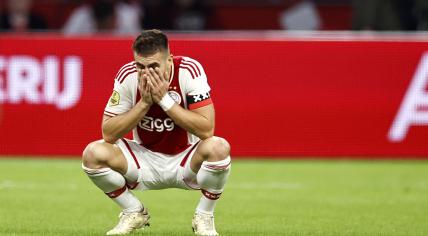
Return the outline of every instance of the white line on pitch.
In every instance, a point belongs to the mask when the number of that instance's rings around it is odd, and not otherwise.
[[[298,183],[275,182],[274,182],[267,182],[263,183],[245,183],[233,184],[229,184],[225,187],[229,188],[248,189],[295,189],[302,188],[302,184]]]
[[[10,180],[2,180],[4,181],[0,181],[0,190],[3,189],[24,189],[28,190],[41,189],[52,188],[52,183],[46,183],[24,182],[17,182]],[[77,190],[78,188],[76,184],[70,183],[55,183],[55,188],[57,189],[72,190]]]

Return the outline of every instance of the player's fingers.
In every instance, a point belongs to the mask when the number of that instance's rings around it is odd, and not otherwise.
[[[148,88],[147,75],[143,75],[142,79],[142,83],[141,84],[145,90]]]
[[[140,89],[144,89],[144,88],[146,85],[146,79],[143,74],[140,78],[139,76],[138,82],[138,86]]]
[[[151,84],[156,87],[159,86],[158,83],[158,82],[150,73],[148,76],[148,81],[147,79],[148,83],[150,81]]]
[[[153,78],[150,76],[149,75],[147,82],[149,88],[153,91],[155,91],[156,86],[154,80],[153,82]]]
[[[150,73],[154,79],[155,79],[157,84],[158,84],[162,81],[161,80],[157,72],[152,68],[149,69]]]
[[[164,81],[165,79],[165,77],[163,73],[161,72],[159,67],[157,67],[154,69],[157,76],[159,77],[160,81]]]
[[[137,77],[138,85],[142,84],[141,83],[141,74],[142,73],[138,72]]]
[[[142,77],[138,77],[138,87],[141,91],[143,89],[144,85],[142,81],[144,79]]]

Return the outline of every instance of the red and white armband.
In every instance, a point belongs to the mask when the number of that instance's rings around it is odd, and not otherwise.
[[[205,93],[193,95],[187,95],[186,97],[187,105],[190,111],[191,110],[196,109],[207,105],[212,104],[212,102],[211,97],[209,92],[207,92]]]

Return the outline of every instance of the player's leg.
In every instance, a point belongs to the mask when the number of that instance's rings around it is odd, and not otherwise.
[[[120,223],[115,228],[107,233],[108,235],[129,233],[135,229],[140,228],[148,224],[149,215],[139,200],[127,187],[127,180],[134,182],[137,180],[138,176],[137,168],[128,162],[123,152],[117,145],[113,145],[102,141],[96,141],[89,144],[85,149],[83,153],[83,161],[82,168],[95,185],[99,188],[109,197],[120,206],[122,210]]]
[[[191,159],[190,164],[185,170],[184,174],[185,178],[192,178],[191,175],[196,175],[197,182],[201,189],[202,193],[192,224],[196,233],[200,235],[217,235],[214,224],[214,210],[217,200],[219,199],[229,175],[231,166],[230,149],[230,145],[225,139],[218,137],[213,137],[208,139],[201,141]]]
[[[142,205],[138,199],[127,189],[125,177],[123,176],[127,171],[127,162],[122,152],[118,146],[107,143],[103,141],[96,141],[89,144],[85,149],[83,153],[83,169],[88,176],[94,183],[98,187],[108,196],[114,201],[126,212],[138,211],[142,209]]]
[[[228,143],[225,139],[218,137],[213,137],[202,141],[198,146],[190,162],[190,168],[193,173],[197,173],[196,178],[203,194],[200,202],[197,208],[197,211],[207,213],[213,213],[216,201],[220,196],[229,175],[231,166],[230,147]]]

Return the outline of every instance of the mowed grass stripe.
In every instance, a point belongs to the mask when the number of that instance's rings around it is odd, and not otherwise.
[[[243,160],[234,160],[230,180],[216,210],[216,224],[220,235],[428,235],[428,162],[424,161],[353,161]],[[94,186],[81,170],[79,160],[23,159],[14,159],[0,158],[0,235],[102,235],[117,223],[119,208]],[[139,197],[149,209],[152,216],[151,227],[133,235],[192,235],[190,222],[200,195],[197,191],[171,190],[136,192]]]

